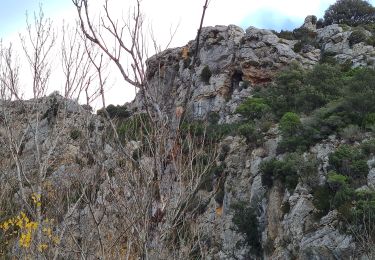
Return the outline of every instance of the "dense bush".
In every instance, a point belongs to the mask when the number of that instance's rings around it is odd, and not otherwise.
[[[283,160],[272,159],[267,161],[263,161],[260,166],[260,170],[262,181],[262,185],[271,188],[275,181],[280,181],[281,184],[285,185],[286,188],[291,191],[296,187],[299,178],[298,173],[301,160],[301,157],[296,154],[290,154]]]
[[[316,26],[316,28],[319,29],[323,28],[324,24],[324,20],[321,18],[317,21]]]
[[[249,122],[253,123],[256,129],[266,129],[263,132],[268,130],[271,125],[287,114],[284,119],[280,121],[280,128],[283,138],[278,147],[278,152],[304,151],[317,142],[333,134],[337,134],[344,139],[351,142],[362,140],[364,136],[363,131],[368,130],[372,131],[375,127],[375,70],[370,68],[351,68],[334,64],[323,63],[315,66],[310,70],[304,70],[300,66],[293,64],[278,75],[272,85],[256,88],[253,97],[248,99],[235,111],[241,113]],[[293,126],[292,118],[286,119],[292,115],[295,119],[294,128],[288,129],[286,121]],[[303,123],[296,120],[300,115],[304,117]],[[244,128],[242,132],[252,133],[250,128]],[[266,123],[264,128],[259,126],[261,122]]]
[[[375,192],[371,191],[366,192],[356,192],[356,207],[352,211],[351,221],[350,223],[354,232],[356,240],[362,238],[357,236],[359,234],[366,234],[373,239],[375,236],[375,225],[374,221],[375,217]]]
[[[125,140],[140,140],[144,137],[150,134],[151,128],[151,123],[147,114],[137,114],[139,115],[134,115],[134,116],[123,121],[117,128],[117,132],[119,136],[120,140],[124,141]]]
[[[263,115],[271,110],[270,106],[269,106],[263,98],[248,98],[241,104],[240,104],[236,110],[236,113],[238,113],[248,119],[259,119]]]
[[[219,122],[220,118],[220,117],[219,113],[211,111],[211,113],[210,111],[207,115],[207,121],[211,124],[217,124]]]
[[[350,35],[348,39],[349,43],[349,44],[351,47],[355,44],[362,42],[365,42],[367,37],[366,38],[366,34],[362,31],[364,30],[354,30]]]
[[[261,233],[259,229],[259,225],[255,210],[249,206],[247,206],[243,203],[238,203],[231,206],[234,210],[234,214],[232,220],[235,225],[237,231],[243,234],[245,238],[245,242],[250,248],[250,252],[256,255],[260,256],[262,251],[261,240]]]
[[[360,141],[362,138],[362,132],[359,126],[350,124],[351,125],[349,125],[345,127],[340,131],[340,135],[342,138],[351,142]]]
[[[338,0],[335,4],[331,5],[325,12],[324,17],[324,21],[325,25],[328,25],[336,23],[339,24],[346,24],[350,26],[356,26],[362,24],[366,24],[375,22],[375,8],[371,4],[366,1],[362,0]]]
[[[329,162],[332,167],[339,173],[343,175],[347,176],[352,180],[360,180],[366,179],[369,169],[367,163],[366,157],[359,148],[355,148],[348,145],[341,145],[334,153],[330,154],[329,158]]]
[[[279,128],[281,132],[282,137],[283,137],[278,146],[278,153],[289,152],[293,152],[299,150],[305,150],[310,144],[310,140],[306,137],[308,129],[303,126],[298,115],[292,112],[288,112],[282,117],[280,121]]]
[[[366,129],[371,130],[375,130],[375,113],[373,112],[369,113],[365,116],[363,123],[363,125]]]
[[[279,130],[280,128],[283,137],[288,137],[297,135],[300,133],[302,126],[302,124],[299,117],[296,113],[290,112],[288,112],[284,114],[280,121]]]
[[[316,42],[316,37],[317,33],[306,28],[301,28],[298,28],[293,31],[294,38],[300,41],[298,43],[294,45],[293,50],[296,52],[301,52],[304,48],[304,47],[308,45],[312,46],[316,48],[319,48],[319,45],[317,41]]]
[[[204,139],[208,142],[215,142],[215,143],[219,141],[226,136],[231,135],[236,135],[238,131],[238,124],[221,124],[207,123],[203,121],[197,120],[198,121],[186,122],[182,123],[180,130],[182,137],[189,135],[199,138]]]
[[[124,119],[129,117],[131,113],[128,111],[126,106],[125,105],[121,106],[119,105],[115,106],[111,104],[112,105],[109,105],[105,108],[108,114],[111,119],[115,118]],[[105,113],[103,109],[101,109],[97,111],[97,113],[98,115],[105,116]]]
[[[331,207],[331,201],[333,196],[332,195],[333,193],[327,184],[322,186],[320,186],[314,187],[313,192],[313,203],[317,210],[316,214],[315,214],[318,219],[319,219],[324,216],[330,211]]]
[[[375,48],[375,35],[371,35],[373,36],[368,37],[365,42],[367,45],[374,46]]]
[[[337,173],[333,171],[330,171],[328,174],[327,182],[329,186],[332,190],[337,191],[342,187],[348,183],[348,177]]]
[[[74,129],[70,131],[70,137],[74,140],[76,140],[81,137],[82,133],[81,131],[77,129]]]
[[[258,144],[261,140],[262,139],[260,134],[257,130],[253,124],[249,123],[245,123],[245,124],[239,126],[238,130],[239,134],[245,137],[248,143]]]
[[[280,38],[286,39],[289,40],[294,40],[296,39],[294,33],[292,31],[284,30],[286,31],[282,30],[278,33],[276,32],[275,34]]]
[[[299,66],[294,64],[279,74],[276,79],[274,85],[264,89],[259,89],[255,96],[264,100],[262,102],[270,106],[272,112],[279,117],[283,116],[286,112],[309,113],[316,109],[321,107],[331,101],[336,99],[342,95],[344,83],[344,74],[339,66],[334,66],[326,64],[317,64],[312,70],[306,71]]]
[[[366,141],[361,144],[361,149],[364,155],[367,156],[374,155],[375,153],[375,139],[371,139]]]

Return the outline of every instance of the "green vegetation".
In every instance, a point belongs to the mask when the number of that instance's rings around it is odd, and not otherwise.
[[[118,119],[124,119],[128,118],[131,114],[127,109],[127,108],[125,105],[121,106],[119,105],[115,106],[111,104],[112,105],[108,105],[105,109],[111,119],[117,118]],[[105,111],[102,109],[101,109],[97,111],[97,113],[98,115],[105,116]]]
[[[245,238],[245,242],[250,248],[250,252],[258,256],[261,255],[262,250],[261,241],[261,233],[259,229],[259,225],[257,217],[256,212],[252,207],[246,206],[244,202],[238,203],[233,205],[234,213],[232,221],[235,225],[237,231],[243,234]]]
[[[262,185],[263,185],[269,188],[276,182],[278,181],[285,186],[288,190],[292,191],[296,186],[298,182],[299,176],[299,167],[302,165],[301,162],[303,159],[297,154],[290,154],[283,160],[272,159],[267,161],[263,161],[260,166],[260,171],[262,179]]]
[[[262,98],[247,98],[244,103],[240,104],[236,110],[236,113],[238,113],[250,120],[255,119],[259,119],[263,115],[271,110],[270,106],[266,104],[265,100]]]
[[[329,157],[329,161],[334,170],[348,177],[351,182],[361,184],[366,180],[369,169],[368,167],[366,158],[361,149],[352,147],[348,145],[342,145],[333,153]]]
[[[339,0],[334,4],[332,5],[325,11],[324,20],[325,25],[336,24],[334,23],[341,24],[346,24],[350,26],[357,26],[363,24],[367,24],[375,22],[375,9],[369,2],[362,0]]]
[[[151,130],[151,124],[149,118],[147,114],[137,114],[139,115],[135,115],[130,118],[123,120],[119,125],[117,129],[117,132],[119,136],[120,140],[124,141],[127,140],[140,140],[145,136],[149,135]]]
[[[250,123],[244,123],[238,127],[238,132],[241,136],[245,137],[247,142],[253,144],[257,145],[261,144],[263,140],[263,136],[261,135],[260,131],[256,129],[255,125]]]
[[[349,44],[351,47],[355,44],[362,42],[365,42],[367,37],[363,30],[357,29],[358,30],[354,30],[350,35],[348,39],[349,43]]]
[[[294,46],[293,48],[295,52],[299,52],[303,51],[304,47],[308,45],[310,45],[314,47],[319,48],[319,45],[316,39],[316,32],[314,32],[305,28],[298,28],[291,31],[287,31],[281,30],[279,33],[275,32],[276,35],[280,38],[286,39],[289,40],[298,40],[298,41]],[[314,15],[312,21],[313,23],[317,23],[317,19]]]
[[[74,129],[70,131],[70,135],[71,139],[76,140],[81,137],[82,134],[80,130],[76,129]]]
[[[294,64],[279,74],[272,85],[267,87],[258,87],[255,91],[253,97],[249,98],[237,108],[236,112],[242,115],[245,120],[245,124],[239,132],[249,140],[256,140],[251,136],[255,133],[260,136],[274,123],[280,123],[280,128],[283,139],[279,144],[278,151],[283,152],[306,151],[309,147],[332,134],[336,134],[348,142],[362,141],[364,131],[373,131],[375,124],[375,70],[368,68],[351,68],[346,65],[338,65],[327,59],[329,63],[318,64],[309,70],[302,69],[299,65]]]
[[[295,136],[293,135],[298,135],[301,130],[302,126],[302,124],[299,117],[296,113],[290,112],[288,112],[284,114],[280,121],[279,127],[283,136],[286,137]]]

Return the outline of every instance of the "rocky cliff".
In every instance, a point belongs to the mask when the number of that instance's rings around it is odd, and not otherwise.
[[[21,212],[41,207],[42,215],[28,216],[43,227],[39,239],[53,251],[44,253],[46,257],[97,259],[105,255],[113,259],[128,259],[140,254],[139,248],[144,248],[140,257],[152,259],[294,259],[371,259],[368,249],[350,228],[340,209],[331,207],[324,214],[315,201],[318,195],[316,186],[323,187],[328,183],[332,160],[330,156],[345,143],[357,148],[372,138],[371,130],[363,134],[363,138],[351,142],[334,133],[309,146],[298,158],[297,182],[290,188],[282,178],[273,180],[272,185],[266,185],[264,165],[271,160],[288,161],[288,152],[279,152],[278,145],[283,138],[277,120],[264,129],[262,141],[253,142],[234,131],[228,131],[208,144],[212,152],[205,161],[209,170],[200,170],[201,176],[195,177],[197,161],[201,151],[207,152],[204,147],[191,157],[193,163],[184,165],[184,176],[176,175],[175,154],[168,155],[163,161],[164,165],[157,165],[155,151],[143,147],[149,126],[146,120],[128,122],[128,115],[124,116],[125,124],[114,126],[119,118],[110,123],[104,115],[94,115],[73,101],[66,100],[57,94],[41,99],[22,102],[2,101],[1,136],[1,196],[10,200],[1,200],[0,220],[2,224],[0,234],[1,256],[23,255],[23,247],[17,243],[19,235],[28,234],[24,227],[14,228],[15,234],[10,234],[4,223]],[[313,17],[307,17],[303,26],[296,31],[297,37],[287,37],[283,34],[251,27],[245,31],[234,25],[203,28],[195,68],[189,66],[193,53],[195,40],[183,47],[167,50],[149,59],[147,74],[151,93],[170,124],[178,128],[181,113],[185,113],[186,123],[190,126],[197,122],[202,125],[215,116],[213,132],[228,124],[237,127],[246,119],[238,110],[239,106],[261,88],[272,88],[277,75],[288,67],[296,64],[307,70],[326,59],[332,59],[339,64],[353,68],[374,66],[375,48],[364,40],[356,41],[352,35],[357,29],[335,24],[317,29]],[[368,165],[366,181],[356,186],[356,190],[372,192],[375,184],[372,152],[365,159]],[[144,108],[140,92],[133,102],[124,106],[134,119]],[[181,142],[176,149],[183,154],[192,152]],[[33,194],[41,191],[42,199],[32,199]],[[364,29],[362,33],[369,39],[372,33]],[[191,180],[201,183],[188,185]],[[117,127],[119,137],[112,131]],[[292,166],[285,171],[294,171]],[[123,140],[121,134],[128,135]]]
[[[307,69],[329,58],[340,64],[354,68],[364,66],[374,67],[375,48],[363,39],[355,43],[352,38],[358,29],[336,24],[317,29],[310,15],[298,31],[306,35],[297,39],[283,38],[284,34],[250,27],[244,31],[235,25],[209,27],[203,28],[198,56],[199,64],[193,68],[194,72],[192,78],[189,73],[189,56],[193,50],[195,40],[183,47],[165,51],[149,60],[150,80],[157,91],[166,93],[160,94],[162,106],[168,106],[172,119],[177,108],[182,105],[189,85],[193,87],[188,102],[188,114],[192,120],[205,120],[213,112],[219,116],[218,124],[229,124],[239,122],[244,119],[235,111],[246,98],[251,97],[257,87],[273,87],[271,83],[278,73],[290,65],[296,63]],[[351,233],[342,230],[343,221],[336,210],[329,211],[326,215],[316,218],[317,209],[314,205],[311,187],[301,180],[293,191],[276,185],[269,189],[263,186],[259,164],[272,158],[282,158],[286,155],[277,153],[277,146],[281,136],[275,124],[268,132],[262,145],[254,147],[238,136],[229,136],[220,143],[221,151],[226,157],[217,163],[225,167],[220,176],[225,178],[222,201],[211,198],[205,210],[196,221],[207,237],[207,245],[204,252],[204,259],[248,259],[257,258],[250,246],[244,242],[246,238],[233,223],[236,205],[241,202],[256,209],[261,235],[262,259],[347,259],[369,257],[359,253],[356,240]],[[326,183],[329,166],[329,156],[346,140],[332,135],[309,148],[303,155],[304,160],[316,159],[318,163],[314,166],[321,184]],[[371,162],[372,158],[368,158],[368,181],[361,189],[373,187]],[[372,33],[363,29],[363,34],[370,38]],[[210,77],[204,78],[205,70],[209,71]],[[138,107],[137,97],[133,106]],[[207,199],[211,194],[206,194]]]

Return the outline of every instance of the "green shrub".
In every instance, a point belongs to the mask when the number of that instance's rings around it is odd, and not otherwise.
[[[289,201],[287,201],[283,203],[281,207],[281,210],[283,214],[288,214],[290,211],[290,205]]]
[[[220,205],[224,204],[223,203],[224,198],[225,194],[224,190],[222,189],[218,189],[214,197],[215,201]]]
[[[201,178],[198,188],[200,190],[205,190],[209,192],[213,191],[213,178],[214,180],[213,172],[211,171],[206,171],[202,177]]]
[[[206,133],[206,137],[208,141],[217,143],[225,137],[229,135],[236,135],[238,130],[238,125],[236,124],[217,124],[215,125],[208,125],[207,128]]]
[[[333,191],[337,191],[338,190],[345,185],[349,184],[348,183],[348,177],[337,173],[333,171],[330,171],[328,174],[327,182],[329,186]]]
[[[306,44],[301,41],[298,41],[293,47],[293,51],[297,53],[299,53],[303,50],[302,49],[305,45]]]
[[[331,208],[332,192],[328,186],[329,185],[324,185],[322,186],[318,186],[313,189],[313,203],[316,208],[319,211],[317,211],[315,216],[319,219],[324,216],[329,212]]]
[[[312,21],[311,19],[312,24],[316,24],[317,22],[318,21],[316,16],[314,14],[312,17]]]
[[[253,124],[249,123],[246,123],[239,126],[238,129],[239,134],[246,138],[246,141],[255,145],[256,145],[260,144],[262,140],[262,136],[261,135],[257,130]]]
[[[319,29],[323,28],[324,24],[324,20],[321,18],[317,21],[316,26],[316,28]]]
[[[278,33],[276,32],[275,34],[280,38],[286,39],[289,40],[294,40],[296,39],[294,33],[291,31],[286,30],[282,30]]]
[[[302,128],[302,124],[299,117],[296,113],[290,112],[288,112],[284,114],[280,121],[279,127],[281,131],[282,136],[285,137],[289,137],[300,134]]]
[[[201,73],[200,77],[201,81],[205,83],[205,84],[209,84],[210,79],[212,75],[212,73],[209,67],[209,66],[206,65],[202,70]]]
[[[274,185],[273,184],[275,176],[275,169],[278,166],[279,162],[277,159],[274,158],[268,161],[262,161],[259,167],[260,173],[261,173],[261,177],[262,185],[267,187],[270,188]]]
[[[350,26],[355,26],[363,24],[367,24],[375,22],[375,9],[369,2],[362,0],[338,0],[328,8],[325,12],[324,17],[324,21],[325,25],[329,25],[337,23],[338,24],[346,24]]]
[[[191,135],[197,138],[201,138],[201,142],[204,138],[204,141],[217,143],[225,137],[229,135],[237,135],[238,125],[236,124],[207,124],[203,121],[193,121],[191,122],[186,122],[182,123],[180,128],[181,134],[183,138],[187,135]]]
[[[324,64],[337,65],[338,63],[336,59],[335,60],[336,53],[323,51],[321,54],[320,60],[320,64]]]
[[[113,119],[115,118],[124,119],[129,117],[131,113],[128,111],[126,106],[125,105],[121,106],[119,105],[115,106],[111,104],[112,105],[108,105],[105,109],[107,112],[110,118]],[[101,109],[97,111],[97,115],[105,116],[105,113],[103,109]]]
[[[194,122],[186,122],[182,123],[181,128],[180,127],[182,135],[185,136],[188,134],[189,134],[196,137],[203,137],[206,131],[206,128],[203,122],[198,121]]]
[[[348,213],[345,208],[350,204],[353,199],[354,195],[354,190],[352,189],[347,185],[343,185],[335,194],[333,197],[332,202],[332,206],[337,209],[339,210],[339,212],[345,216],[348,216]]]
[[[368,113],[365,117],[363,121],[363,125],[366,129],[371,130],[375,130],[375,114],[373,111],[372,113]]]
[[[265,187],[271,188],[275,181],[279,181],[289,190],[294,190],[298,182],[299,177],[298,174],[298,169],[301,160],[300,156],[295,154],[291,154],[283,160],[272,159],[267,161],[262,161],[259,167],[261,175],[262,183]]]
[[[349,44],[351,47],[355,44],[362,42],[364,42],[366,39],[367,38],[365,33],[361,30],[354,30],[350,35],[348,39],[349,43]]]
[[[211,168],[211,172],[215,178],[223,177],[222,176],[223,174],[226,166],[225,165],[223,162],[222,164],[221,164],[218,166],[214,166]]]
[[[330,154],[329,159],[331,165],[339,173],[349,177],[353,180],[362,180],[366,178],[369,170],[365,156],[359,148],[354,148],[347,145],[341,145],[334,153]]]
[[[140,140],[144,137],[149,135],[151,130],[151,123],[147,114],[137,114],[139,115],[134,115],[134,116],[123,121],[117,128],[117,132],[119,136],[120,140],[124,141],[125,140]]]
[[[366,160],[356,160],[358,161],[353,161],[350,166],[350,174],[352,178],[357,179],[362,179],[367,177],[369,170],[369,168]]]
[[[310,187],[314,187],[318,185],[319,183],[319,172],[318,174],[319,162],[315,155],[310,155],[306,157],[308,158],[302,158],[304,159],[300,161],[298,168],[299,166],[299,173],[302,184],[303,183]]]
[[[375,237],[374,223],[375,215],[375,191],[367,191],[365,192],[356,192],[356,205],[352,213],[351,222],[354,233],[360,234],[364,232],[369,232],[368,235],[373,238]]]
[[[375,154],[375,139],[370,139],[372,140],[365,141],[365,142],[361,144],[361,149],[364,155],[368,156],[373,155]]]
[[[236,110],[236,113],[238,113],[248,119],[258,119],[264,114],[270,111],[270,106],[266,104],[265,100],[262,98],[248,98],[241,104],[240,104]]]
[[[308,147],[308,144],[307,144],[302,136],[289,136],[291,137],[286,137],[281,140],[278,144],[277,149],[277,153],[280,154],[287,152],[301,152],[305,151]]]
[[[319,48],[319,45],[317,41],[316,42],[316,37],[317,33],[310,30],[306,28],[298,28],[293,31],[294,38],[300,41],[294,45],[293,50],[296,52],[300,52],[306,45],[310,45],[316,48]]]
[[[70,135],[71,139],[76,140],[81,137],[82,133],[81,131],[77,129],[74,129],[70,131]]]
[[[375,46],[375,35],[371,35],[373,36],[368,37],[365,42],[366,44],[371,46]]]
[[[220,118],[220,117],[219,113],[211,111],[207,114],[207,121],[211,124],[217,124],[219,122]]]
[[[233,218],[232,220],[235,225],[237,231],[241,233],[245,236],[245,242],[250,248],[250,252],[260,257],[262,251],[261,240],[261,233],[259,229],[259,225],[255,210],[247,205],[246,207],[244,203],[238,203],[232,206],[234,210]]]
[[[350,124],[350,125],[347,126],[340,131],[340,135],[342,138],[351,142],[353,142],[361,140],[362,136],[362,132],[359,126]]]

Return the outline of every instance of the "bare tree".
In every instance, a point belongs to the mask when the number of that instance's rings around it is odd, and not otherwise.
[[[109,1],[105,1],[104,14],[98,28],[91,19],[87,0],[73,0],[79,15],[80,31],[64,26],[61,47],[61,64],[64,77],[64,97],[55,94],[46,98],[51,74],[51,56],[57,41],[51,21],[45,18],[42,11],[34,17],[34,22],[27,25],[27,35],[20,38],[31,73],[33,100],[27,101],[23,100],[18,81],[19,70],[11,48],[1,48],[1,66],[0,70],[2,122],[0,139],[5,157],[9,158],[9,170],[2,172],[0,177],[2,187],[18,185],[17,191],[18,209],[12,214],[23,214],[35,229],[28,240],[23,241],[25,233],[18,233],[19,238],[26,246],[16,254],[20,256],[30,256],[37,259],[67,257],[87,259],[93,258],[106,259],[141,259],[185,258],[193,251],[200,251],[202,247],[199,227],[194,224],[194,218],[202,207],[199,191],[216,158],[216,145],[211,143],[205,136],[196,136],[193,131],[180,131],[179,126],[183,112],[176,113],[177,127],[171,123],[170,112],[162,106],[158,87],[150,84],[146,70],[147,50],[140,1],[136,1],[134,13],[120,23],[112,18],[109,9]],[[143,106],[141,111],[124,120],[114,118],[105,110],[105,122],[81,110],[73,112],[70,99],[76,100],[85,95],[87,105],[100,95],[105,109],[106,68],[109,61],[117,66],[125,82],[139,89]],[[61,185],[58,190],[52,183],[51,172],[55,170],[64,158],[67,136],[71,137],[80,150],[73,162],[68,161],[81,176],[73,177],[69,185]],[[207,5],[206,0],[191,67],[195,63],[202,23]],[[7,227],[14,219],[0,220],[1,228]],[[12,195],[11,190],[2,190],[1,197]],[[161,61],[157,68],[161,76],[162,66]],[[48,219],[53,216],[57,218],[54,223]],[[108,45],[112,39],[115,45]],[[186,228],[191,236],[186,235]],[[1,201],[0,205],[7,205]]]
[[[12,201],[13,211],[6,211],[8,219],[0,219],[0,224],[5,233],[11,226],[19,237],[19,249],[16,255],[31,257],[37,259],[57,257],[61,248],[60,243],[63,239],[68,227],[69,220],[75,213],[87,186],[83,186],[76,192],[78,196],[73,200],[69,200],[69,194],[59,197],[48,176],[57,164],[62,160],[60,148],[71,128],[76,122],[77,115],[69,111],[69,100],[57,94],[47,97],[45,96],[48,90],[52,63],[51,55],[54,49],[56,38],[51,21],[45,17],[41,8],[30,24],[27,19],[27,32],[25,36],[20,36],[23,50],[31,72],[32,100],[24,101],[19,84],[19,66],[11,46],[7,48],[1,45],[0,59],[1,127],[0,141],[2,145],[2,152],[8,164],[3,166],[0,179],[3,193],[13,198],[14,185],[17,184],[16,196]],[[78,34],[68,34],[64,31],[62,49],[62,59],[65,76],[65,97],[78,99],[82,91],[88,88],[90,77],[96,78],[95,70],[90,70],[92,65],[85,47],[79,47],[80,38]],[[72,39],[67,47],[66,36]],[[51,221],[56,217],[60,219],[59,223]],[[8,240],[10,246],[14,235]]]
[[[203,178],[210,169],[215,159],[215,146],[208,154],[208,161],[203,165],[196,163],[200,157],[207,154],[208,142],[190,135],[184,136],[178,129],[182,114],[176,115],[178,123],[177,128],[173,126],[169,117],[170,113],[162,108],[160,91],[164,86],[151,86],[146,70],[147,49],[146,40],[146,34],[143,28],[144,19],[141,10],[141,1],[135,1],[134,12],[120,21],[116,20],[110,12],[109,1],[105,1],[103,7],[104,15],[100,17],[99,24],[94,23],[88,0],[72,0],[76,7],[82,32],[85,38],[97,46],[117,67],[125,82],[139,89],[142,103],[145,114],[137,114],[120,126],[125,133],[119,133],[117,122],[110,121],[114,135],[117,140],[117,155],[124,163],[121,167],[123,174],[116,174],[109,190],[114,200],[112,207],[116,208],[116,214],[124,214],[120,236],[112,242],[110,248],[114,248],[122,240],[126,245],[127,256],[137,255],[144,259],[149,259],[152,255],[149,251],[157,251],[152,243],[158,241],[160,248],[172,250],[172,246],[167,242],[176,239],[183,242],[180,232],[189,218],[188,214],[193,215],[199,204],[193,206],[197,199],[197,194]],[[208,4],[206,0],[204,5],[190,68],[194,67],[197,59],[201,29]],[[181,111],[186,111],[188,96]],[[104,235],[100,233],[98,228],[97,234],[103,241]],[[160,62],[158,69],[161,76],[162,65]],[[177,189],[172,186],[164,185],[163,182],[175,185]],[[133,133],[129,138],[128,132],[136,132],[136,137]],[[100,76],[100,66],[95,66]],[[97,228],[102,225],[95,220]],[[162,258],[162,252],[157,258]],[[137,124],[132,127],[128,124]],[[130,67],[127,66],[129,60]]]

